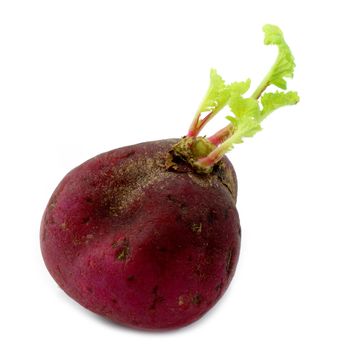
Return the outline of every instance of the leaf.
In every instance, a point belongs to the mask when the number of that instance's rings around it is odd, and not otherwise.
[[[244,98],[240,95],[236,95],[238,96],[232,96],[229,102],[230,110],[234,113],[236,117],[240,119],[247,118],[253,118],[255,119],[259,117],[260,111],[258,103],[255,99],[251,98]]]
[[[249,79],[245,80],[247,81],[241,82],[236,82],[232,83],[229,85],[230,95],[242,95],[246,93],[249,89],[250,88],[251,80]]]
[[[234,133],[232,137],[231,136],[232,147],[234,143],[241,143],[243,137],[249,137],[253,136],[257,132],[261,130],[259,122],[260,114],[260,110],[258,102],[252,98],[244,98],[240,95],[236,95],[231,97],[229,101],[229,106],[236,117],[226,117],[234,126]]]
[[[200,106],[196,114],[207,112],[211,112],[215,111],[216,113],[223,108],[226,104],[230,96],[230,86],[227,86],[222,78],[215,69],[211,69],[210,76],[210,84],[205,97]]]
[[[262,28],[265,34],[264,45],[276,45],[278,48],[278,55],[276,60],[268,75],[265,79],[267,81],[268,85],[272,84],[282,89],[287,89],[287,81],[283,78],[291,78],[293,77],[295,65],[294,58],[289,47],[285,41],[283,34],[279,27],[273,25],[267,24]]]
[[[293,105],[299,102],[299,97],[297,93],[298,92],[291,91],[286,93],[282,92],[266,93],[261,97],[261,103],[263,108],[261,113],[260,120],[262,120],[267,117],[270,113],[279,108],[285,106],[289,105]]]

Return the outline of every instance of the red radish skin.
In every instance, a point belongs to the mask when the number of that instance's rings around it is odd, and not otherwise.
[[[202,316],[214,305],[226,290],[234,274],[239,254],[241,237],[239,219],[236,207],[237,182],[233,167],[226,157],[216,164],[211,174],[199,174],[184,163],[172,164],[170,150],[178,140],[172,139],[145,143],[113,150],[91,159],[69,172],[55,190],[48,204],[43,217],[40,236],[42,253],[48,270],[61,288],[70,296],[86,308],[117,323],[143,329],[170,329],[188,325]]]

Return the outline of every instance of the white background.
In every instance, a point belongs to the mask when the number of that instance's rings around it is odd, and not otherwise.
[[[27,1],[0,1],[0,150],[1,154],[0,209],[1,224],[0,265],[0,311],[1,325],[0,348],[5,349],[192,349],[285,349],[350,349],[350,273],[349,176],[350,122],[349,25],[347,1],[219,1],[132,1]],[[216,307],[197,323],[178,331],[153,333],[132,330],[114,325],[87,311],[71,300],[58,288],[46,270],[39,250],[39,226],[42,213],[52,191],[66,172],[90,157],[107,150],[143,141],[181,136],[185,134],[195,111],[207,87],[210,67],[214,67],[229,81],[251,78],[253,87],[260,82],[275,58],[276,48],[264,47],[261,26],[273,22],[281,27],[296,59],[295,78],[288,85],[299,92],[301,100],[297,106],[281,109],[266,120],[263,131],[235,148],[229,155],[237,171],[239,186],[238,208],[241,218],[243,242],[237,273],[228,291]],[[208,133],[226,124],[222,115],[207,129]]]

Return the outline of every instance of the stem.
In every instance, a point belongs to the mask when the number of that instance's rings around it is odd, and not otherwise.
[[[212,167],[231,149],[233,144],[237,142],[238,141],[234,139],[238,136],[234,133],[229,137],[222,143],[213,150],[206,156],[199,159],[196,161],[195,165],[201,168],[208,169]]]
[[[202,169],[210,169],[223,157],[224,153],[221,154],[221,152],[220,147],[217,147],[205,157],[203,157],[197,160],[195,163],[196,166]]]
[[[198,113],[193,120],[187,135],[189,137],[194,137],[198,135],[197,129],[198,127],[199,119],[201,114],[199,113]]]
[[[212,111],[206,115],[201,121],[200,119],[201,113],[197,114],[197,115],[194,119],[191,125],[188,133],[187,136],[192,137],[196,137],[207,123],[211,120],[218,111]]]
[[[220,130],[213,135],[207,138],[210,142],[217,146],[224,142],[227,139],[234,133],[234,127],[232,123],[230,123],[225,127]]]
[[[271,75],[275,70],[275,68],[279,60],[280,56],[280,54],[279,53],[274,63],[269,71],[262,81],[251,96],[253,98],[257,100],[259,99],[261,95],[270,84],[271,84],[270,79]]]
[[[253,98],[257,100],[259,99],[261,95],[270,84],[269,80],[270,76],[270,71],[267,75],[256,89],[252,95],[250,96]]]

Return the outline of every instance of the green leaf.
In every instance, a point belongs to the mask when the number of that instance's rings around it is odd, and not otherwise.
[[[230,94],[233,95],[242,95],[248,91],[250,87],[251,81],[250,79],[245,80],[247,81],[241,82],[235,82],[230,84],[229,86]]]
[[[289,105],[293,105],[299,102],[299,97],[297,93],[298,92],[291,91],[286,93],[282,92],[266,93],[261,97],[261,103],[263,108],[261,113],[260,120],[262,120],[272,112],[277,109],[281,107]]]
[[[215,69],[211,69],[210,76],[210,84],[205,97],[202,102],[196,114],[207,112],[211,112],[215,111],[216,113],[223,108],[226,104],[230,96],[230,86],[226,85],[224,81],[220,75],[219,75]]]
[[[262,28],[265,34],[264,45],[277,45],[279,52],[276,61],[268,74],[268,78],[269,84],[272,84],[280,88],[285,89],[287,88],[287,83],[285,79],[286,77],[291,78],[293,77],[294,69],[295,67],[294,58],[289,47],[285,41],[282,32],[278,26],[267,24]]]
[[[232,146],[236,143],[241,143],[243,137],[251,137],[257,132],[261,130],[259,122],[260,114],[260,110],[258,102],[252,98],[244,98],[240,95],[236,95],[231,97],[229,101],[229,106],[236,117],[226,117],[234,126],[234,133],[231,138]]]
[[[251,98],[243,98],[242,96],[238,95],[236,96],[232,96],[230,100],[229,99],[229,104],[230,108],[237,118],[238,119],[250,118],[254,118],[255,119],[259,117],[260,111],[258,103],[255,99]]]
[[[233,148],[234,144],[242,143],[243,142],[242,138],[245,137],[251,137],[255,135],[258,131],[262,130],[262,129],[260,125],[257,121],[258,120],[250,119],[250,118],[239,121],[239,120],[230,116],[227,116],[229,117],[225,117],[230,121],[231,121],[234,126],[235,130],[234,133],[229,140],[230,140],[231,146],[229,146]],[[225,154],[227,151],[229,150],[225,150]]]
[[[278,55],[276,60],[271,69],[257,88],[252,95],[253,98],[258,99],[266,88],[270,85],[274,85],[282,89],[287,89],[287,83],[285,78],[291,78],[293,77],[295,65],[294,58],[289,47],[284,39],[283,33],[278,26],[268,24],[263,27],[264,34],[265,32],[264,44],[269,45],[276,45],[278,48]]]

